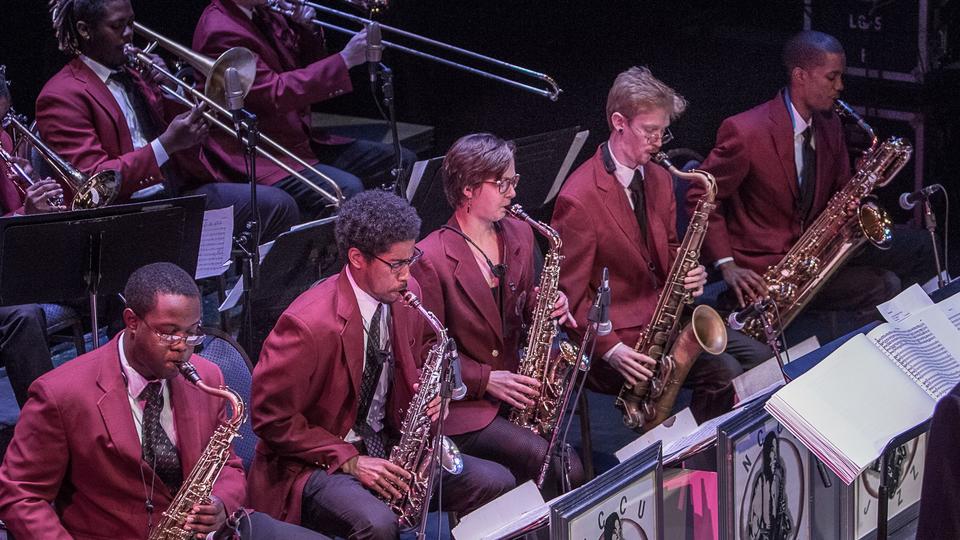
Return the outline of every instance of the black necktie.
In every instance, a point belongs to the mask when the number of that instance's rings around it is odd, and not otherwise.
[[[647,222],[645,208],[645,201],[643,181],[643,176],[641,170],[637,169],[635,171],[629,187],[633,204],[634,213],[640,228],[643,241],[645,244],[647,241]]]
[[[142,427],[142,450],[143,458],[147,464],[151,465],[157,475],[175,495],[179,489],[183,480],[181,465],[177,450],[162,427],[160,417],[163,406],[163,398],[161,382],[150,382],[140,394],[141,398],[146,400],[143,416]]]
[[[140,89],[134,81],[131,74],[125,70],[121,70],[116,72],[111,73],[109,78],[119,83],[123,88],[128,98],[133,109],[143,135],[148,142],[156,138],[158,134],[158,129],[157,124],[151,113],[145,97]]]
[[[368,338],[365,355],[365,362],[360,391],[360,399],[357,417],[354,428],[355,433],[363,437],[368,456],[382,458],[386,456],[381,434],[374,431],[368,423],[367,418],[374,394],[379,382],[383,367],[382,355],[380,351],[381,332],[380,330],[383,304],[378,304],[375,312],[370,322],[367,334]]]
[[[812,140],[813,136],[812,127],[808,126],[802,134],[803,139],[802,156],[803,160],[801,168],[800,184],[799,189],[800,193],[799,210],[801,217],[806,218],[812,207],[815,189],[816,175],[816,154],[812,144]]]

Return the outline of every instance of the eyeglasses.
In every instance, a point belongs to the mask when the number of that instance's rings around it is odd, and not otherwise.
[[[481,183],[495,184],[498,188],[500,194],[504,194],[508,192],[511,187],[516,188],[520,180],[520,174],[516,174],[511,177],[502,177],[495,181],[485,181]]]
[[[146,322],[144,318],[138,315],[138,316],[145,326],[155,333],[161,344],[168,346],[176,345],[183,341],[187,345],[193,347],[201,344],[206,335],[201,332],[184,335],[162,333],[158,331]]]
[[[642,126],[641,125],[640,129],[647,142],[651,144],[659,139],[662,146],[673,140],[673,136],[672,133],[668,127],[661,129],[648,129]]]
[[[398,260],[394,262],[390,262],[379,257],[371,254],[371,256],[387,265],[394,273],[398,273],[405,267],[407,267],[417,262],[423,255],[423,251],[415,246],[412,258]]]

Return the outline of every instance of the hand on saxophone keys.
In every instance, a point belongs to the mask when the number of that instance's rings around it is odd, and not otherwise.
[[[703,265],[698,265],[690,270],[684,278],[684,286],[686,290],[691,291],[691,296],[694,298],[701,296],[703,293],[703,289],[707,279],[707,272]]]
[[[436,423],[440,419],[441,401],[441,396],[438,395],[428,402],[426,412],[432,423]],[[444,409],[444,420],[449,414],[449,407]],[[419,391],[419,383],[414,383],[414,392]]]
[[[218,496],[212,496],[208,504],[198,504],[194,505],[183,526],[184,530],[195,532],[194,538],[203,539],[210,533],[219,530],[226,521],[227,517],[224,505]]]
[[[573,316],[569,310],[569,302],[567,296],[561,291],[557,291],[557,297],[555,302],[553,311],[549,315],[550,319],[555,320],[558,325],[566,325],[572,328],[577,328],[578,326]],[[539,286],[534,289],[535,294],[539,295]]]
[[[733,291],[736,296],[739,308],[744,308],[748,304],[766,296],[767,292],[766,285],[762,277],[755,272],[749,269],[740,267],[732,260],[721,265],[720,269],[724,280]]]
[[[490,373],[486,390],[489,394],[513,407],[523,409],[534,405],[534,399],[539,397],[540,382],[534,378],[502,370],[497,370]]]
[[[656,366],[656,362],[652,358],[647,355],[634,350],[622,343],[618,343],[605,357],[606,361],[621,374],[629,385],[633,385],[648,380],[653,377],[653,370]]]
[[[412,475],[402,468],[385,459],[359,455],[345,462],[341,466],[342,471],[357,478],[364,487],[373,491],[382,497],[391,501],[397,500],[411,490],[406,481],[411,479]]]

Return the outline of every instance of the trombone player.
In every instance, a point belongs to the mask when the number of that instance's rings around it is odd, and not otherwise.
[[[301,4],[283,3],[282,9],[292,10],[294,15],[287,17],[269,9],[267,0],[212,0],[201,16],[194,33],[192,48],[205,56],[216,56],[233,47],[245,47],[257,55],[256,75],[245,102],[246,108],[258,115],[260,132],[275,139],[299,157],[315,166],[338,184],[346,199],[367,188],[393,183],[394,152],[391,145],[365,140],[353,140],[311,129],[311,105],[351,92],[350,69],[364,63],[368,44],[365,30],[357,33],[338,54],[328,54],[323,33],[313,27],[314,10]],[[297,179],[265,160],[259,160],[256,165],[259,183],[279,187],[295,197],[305,218],[316,217],[328,203]],[[235,139],[216,132],[205,149],[217,172],[227,177],[238,177],[244,174],[243,155]],[[402,149],[402,158],[406,169],[416,159],[412,151]],[[306,169],[302,174],[315,181],[315,174]]]
[[[123,46],[132,42],[134,13],[129,0],[54,0],[49,7],[59,48],[74,58],[46,83],[37,99],[37,122],[42,136],[52,149],[83,172],[111,169],[120,171],[122,182],[118,201],[128,200],[139,191],[162,184],[173,193],[206,195],[206,208],[224,208],[232,205],[235,213],[234,235],[241,232],[252,213],[249,207],[249,191],[246,186],[225,182],[210,176],[197,160],[200,155],[199,146],[207,137],[208,127],[200,107],[182,113],[172,101],[164,99],[156,81],[145,79],[128,67]],[[269,239],[285,231],[300,219],[293,199],[278,190],[262,187],[258,192],[258,211],[261,217],[262,238]],[[142,192],[137,196],[149,196],[149,192]]]

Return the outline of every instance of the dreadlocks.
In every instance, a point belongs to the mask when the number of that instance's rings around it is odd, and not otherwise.
[[[67,54],[80,55],[80,36],[77,31],[77,22],[81,20],[92,23],[101,19],[105,13],[105,5],[108,0],[49,0],[49,8],[53,26],[59,49]]]

